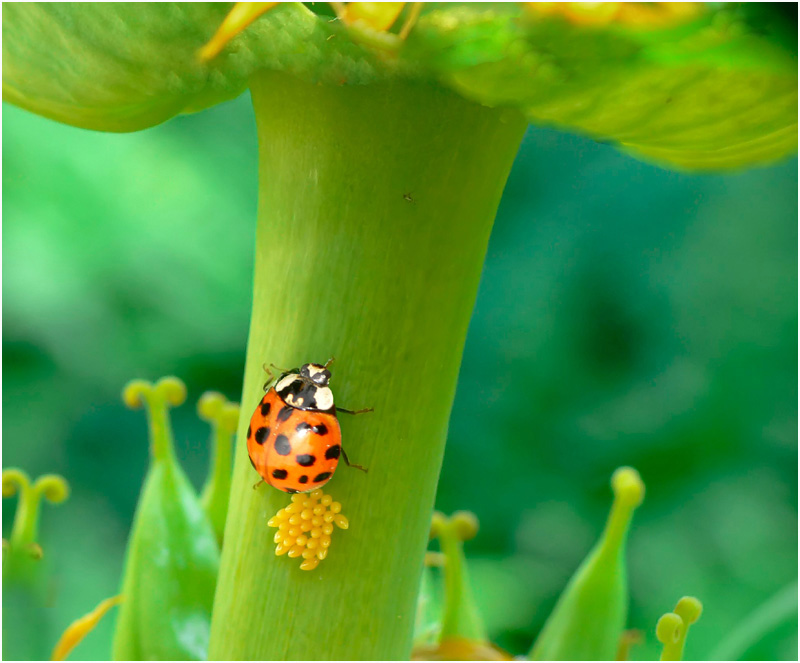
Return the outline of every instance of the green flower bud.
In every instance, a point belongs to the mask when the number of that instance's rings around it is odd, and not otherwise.
[[[611,483],[614,494],[614,500],[605,530],[600,540],[576,572],[563,592],[531,651],[530,658],[538,660],[611,660],[615,657],[625,624],[628,604],[626,573],[624,560],[625,542],[633,512],[644,498],[644,485],[635,469],[624,467],[615,471]]]
[[[122,589],[124,601],[120,608],[113,644],[113,659],[139,660],[204,659],[207,654],[210,618],[219,562],[219,550],[212,526],[194,490],[175,458],[168,409],[170,405],[180,405],[186,398],[186,387],[176,378],[164,378],[154,385],[143,381],[132,381],[124,390],[123,399],[130,408],[143,407],[147,410],[151,444],[151,461],[137,508],[128,547]]]

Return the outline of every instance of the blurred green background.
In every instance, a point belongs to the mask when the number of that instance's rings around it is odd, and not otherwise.
[[[530,129],[517,159],[496,221],[463,363],[436,507],[442,510],[472,509],[482,521],[482,532],[467,546],[474,588],[494,641],[517,655],[526,652],[568,578],[601,532],[610,502],[609,477],[614,468],[627,463],[640,469],[648,490],[629,539],[630,627],[645,629],[646,642],[633,652],[633,658],[656,657],[655,621],[686,593],[702,598],[706,612],[689,639],[687,658],[704,658],[760,604],[797,577],[797,160],[732,176],[693,176],[660,170],[590,140],[543,129]],[[204,390],[217,388],[236,401],[240,395],[250,303],[257,188],[256,134],[248,97],[132,135],[108,135],[68,128],[4,105],[3,188],[3,467],[20,466],[32,474],[59,472],[70,480],[74,495],[65,505],[43,508],[41,541],[55,570],[54,617],[58,630],[118,590],[125,544],[148,454],[144,414],[124,409],[119,394],[126,380],[174,374],[187,381],[190,401],[173,413],[178,452],[198,488],[203,480],[208,460],[208,429],[196,416],[193,405]],[[796,622],[780,628],[748,654],[754,658],[797,659]],[[113,620],[107,620],[75,651],[75,658],[107,658]],[[3,501],[3,533],[7,537],[16,500]]]

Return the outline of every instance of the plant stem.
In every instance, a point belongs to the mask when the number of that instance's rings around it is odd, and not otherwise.
[[[410,656],[415,604],[460,361],[493,219],[526,122],[515,112],[480,107],[430,85],[397,80],[368,86],[326,86],[304,83],[282,73],[260,74],[251,85],[260,143],[260,198],[253,307],[229,516],[212,624],[211,659],[406,659]],[[338,406],[353,409],[374,406],[374,412],[353,418],[341,414],[344,446],[352,461],[370,468],[367,475],[342,465],[325,489],[342,503],[352,526],[345,532],[335,532],[329,556],[313,572],[300,571],[295,560],[276,556],[267,518],[289,502],[289,496],[268,486],[252,489],[258,478],[248,460],[244,438],[250,416],[262,393],[264,362],[288,368],[307,362],[323,362],[335,355],[332,384]]]

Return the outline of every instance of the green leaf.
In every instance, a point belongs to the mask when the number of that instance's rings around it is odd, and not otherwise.
[[[82,127],[111,131],[131,131],[156,124],[178,113],[198,110],[240,94],[256,71],[285,71],[308,81],[333,85],[368,84],[391,76],[435,81],[482,105],[520,108],[532,123],[582,132],[656,163],[692,170],[732,169],[772,161],[795,152],[797,144],[797,86],[796,21],[773,6],[715,3],[698,5],[679,16],[664,3],[620,5],[610,3],[571,5],[546,12],[532,3],[447,4],[427,6],[405,42],[393,33],[346,25],[296,3],[284,3],[259,17],[208,64],[201,64],[196,53],[216,31],[232,4],[228,3],[13,3],[6,5],[3,24],[4,99],[45,116]]]
[[[574,24],[562,15],[545,16],[513,5],[473,6],[432,11],[423,17],[409,39],[406,55],[426,65],[437,77],[467,97],[485,104],[520,107],[532,123],[579,131],[600,140],[616,142],[624,150],[653,161],[692,170],[728,169],[774,160],[794,152],[797,147],[797,58],[775,23],[736,7],[709,8],[706,4],[692,21],[663,29],[614,23],[598,26]]]
[[[3,9],[3,99],[54,120],[89,129],[120,132],[133,131],[155,125],[179,113],[199,110],[236,96],[246,89],[249,76],[257,69],[277,69],[338,81],[342,67],[361,77],[371,70],[360,47],[343,39],[327,41],[332,33],[328,25],[298,3],[286,3],[265,15],[218,58],[209,64],[200,63],[196,52],[210,39],[233,4],[229,3],[11,3]]]
[[[194,58],[194,53],[225,15],[227,5],[155,3],[12,3],[3,9],[3,99],[43,116],[80,127],[109,131],[132,131],[159,123],[192,105],[210,104],[236,94],[245,88],[217,81]]]

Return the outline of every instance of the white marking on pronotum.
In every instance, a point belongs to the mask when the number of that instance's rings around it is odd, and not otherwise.
[[[277,384],[275,388],[278,392],[282,391],[288,387],[291,383],[300,378],[298,374],[291,373],[293,374],[288,374],[280,380]]]
[[[333,407],[334,401],[331,389],[327,387],[320,387],[316,389],[315,398],[317,405],[317,409],[322,410],[327,410]]]

